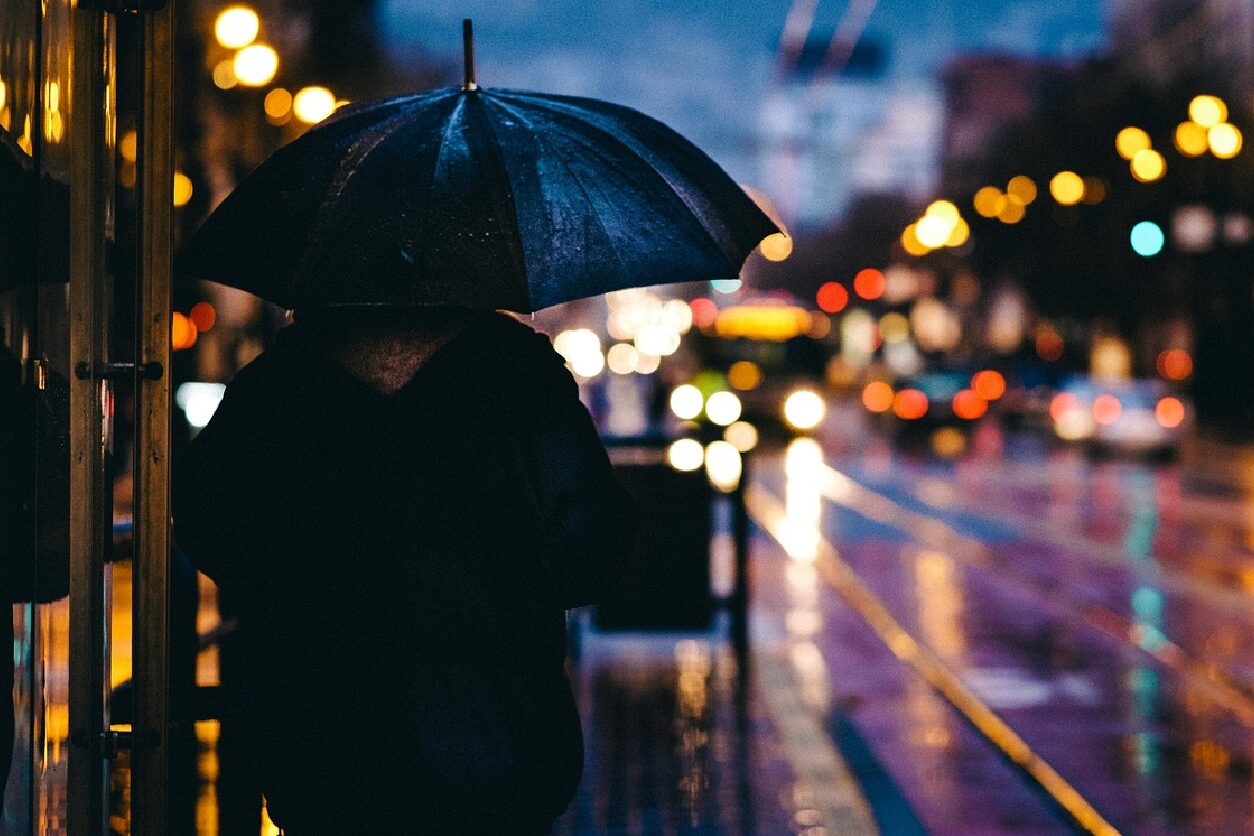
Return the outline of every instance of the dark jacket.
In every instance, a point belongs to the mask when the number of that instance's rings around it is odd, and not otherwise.
[[[238,374],[210,424],[195,438],[174,480],[175,536],[197,565],[240,603],[240,639],[248,646],[248,728],[255,742],[271,816],[292,832],[510,833],[543,831],[573,797],[582,767],[582,740],[564,666],[566,609],[595,602],[633,541],[634,513],[615,477],[573,380],[545,337],[501,314],[485,314],[432,356],[407,385],[390,397],[369,389],[320,352],[300,322],[281,333],[277,344]]]

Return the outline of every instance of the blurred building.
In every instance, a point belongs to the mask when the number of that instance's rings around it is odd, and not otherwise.
[[[1156,83],[1165,84],[1175,78],[1190,75],[1202,75],[1229,80],[1238,93],[1254,91],[1254,0],[1107,0],[1108,29],[1114,51]]]
[[[942,149],[944,176],[943,191],[952,194],[970,193],[983,184],[981,179],[992,145],[1007,127],[1034,118],[1040,111],[1050,88],[1063,75],[1064,69],[1058,63],[1002,54],[960,56],[953,60],[942,73],[944,96],[944,119]]]
[[[930,81],[894,77],[889,71],[888,50],[879,43],[863,41],[851,49],[840,67],[831,67],[828,39],[811,40],[796,54],[785,54],[777,83],[763,99],[758,125],[761,183],[787,224],[803,231],[826,226],[839,219],[859,195],[891,194],[922,201],[931,195],[937,183],[943,106],[939,92]]]

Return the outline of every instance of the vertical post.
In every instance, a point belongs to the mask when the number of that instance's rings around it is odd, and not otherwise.
[[[463,91],[472,92],[478,89],[475,77],[474,54],[473,24],[471,19],[463,19],[463,46],[464,68],[464,81],[462,87]]]
[[[134,618],[135,722],[132,740],[132,833],[136,836],[160,836],[171,829],[167,812],[170,735],[169,710],[170,504],[169,500],[171,287],[173,224],[172,2],[143,16],[143,89],[139,117],[139,268],[136,291],[136,370],[135,549]],[[139,369],[159,363],[163,373],[158,377],[141,373]]]
[[[113,162],[108,134],[112,75],[111,24],[106,14],[78,6],[72,11],[73,61],[69,119],[71,158],[70,286],[69,299],[71,365],[85,364],[90,374],[70,377],[70,617],[69,718],[70,742],[67,795],[69,836],[95,836],[105,831],[106,764],[103,747],[107,721],[108,612],[104,568],[111,509],[106,501],[104,383],[97,371],[106,360],[109,293],[105,246]]]

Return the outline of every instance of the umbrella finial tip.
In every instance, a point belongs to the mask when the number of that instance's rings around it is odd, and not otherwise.
[[[475,79],[474,56],[473,25],[472,19],[464,18],[462,22],[464,55],[464,81],[462,87],[463,91],[472,92],[479,89]]]

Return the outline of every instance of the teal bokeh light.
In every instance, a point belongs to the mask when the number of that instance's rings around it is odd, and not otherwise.
[[[1160,226],[1150,221],[1143,221],[1134,226],[1130,235],[1130,242],[1133,249],[1137,254],[1147,258],[1157,255],[1162,249],[1165,243],[1165,236]]]

